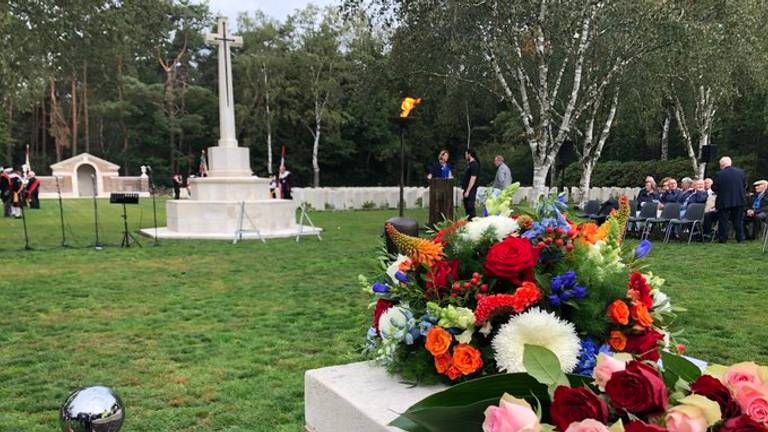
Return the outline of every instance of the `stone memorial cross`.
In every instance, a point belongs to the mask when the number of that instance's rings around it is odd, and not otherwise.
[[[206,43],[210,45],[218,45],[218,85],[220,126],[220,138],[218,142],[218,147],[237,147],[238,145],[235,135],[235,120],[232,79],[232,74],[230,56],[230,47],[242,47],[242,38],[230,35],[226,17],[218,17],[218,32],[206,34]]]

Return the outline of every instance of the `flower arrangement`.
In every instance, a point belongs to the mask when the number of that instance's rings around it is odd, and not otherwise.
[[[664,281],[646,270],[641,260],[651,251],[650,242],[644,242],[633,251],[622,247],[622,235],[630,212],[627,197],[620,198],[620,207],[600,226],[590,223],[577,224],[572,220],[562,197],[543,200],[532,209],[517,208],[510,203],[518,184],[488,198],[485,217],[447,223],[430,238],[408,237],[389,225],[386,230],[401,254],[395,257],[382,257],[382,273],[374,279],[360,278],[364,290],[372,296],[373,321],[366,338],[366,350],[371,357],[394,373],[412,382],[427,383],[439,380],[450,384],[506,372],[532,372],[525,366],[525,346],[540,346],[553,353],[563,372],[590,376],[602,353],[630,353],[641,359],[659,360],[659,350],[670,342],[669,328],[677,310],[670,305],[668,297],[660,290]]]

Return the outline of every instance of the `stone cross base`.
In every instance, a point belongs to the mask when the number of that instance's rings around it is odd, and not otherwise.
[[[252,172],[250,166],[249,148],[245,147],[221,147],[217,146],[208,148],[209,178],[214,177],[246,177],[251,176]]]
[[[414,387],[398,381],[398,378],[390,375],[383,369],[367,362],[360,362],[311,370],[305,372],[305,432],[392,432],[401,430],[387,425],[413,404],[428,396],[444,389],[442,385]]]

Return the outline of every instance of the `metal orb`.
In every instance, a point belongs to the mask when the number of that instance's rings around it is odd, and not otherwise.
[[[117,432],[121,429],[125,416],[124,404],[118,394],[108,387],[100,386],[83,387],[72,393],[66,400],[60,410],[60,424],[63,432]]]

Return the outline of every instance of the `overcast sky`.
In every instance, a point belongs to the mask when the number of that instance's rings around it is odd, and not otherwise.
[[[340,4],[338,0],[208,0],[211,11],[215,14],[222,14],[230,18],[229,22],[234,26],[236,23],[236,18],[239,13],[245,11],[251,13],[256,10],[259,9],[268,15],[282,21],[297,9],[301,9],[311,3],[319,6],[334,5]]]

